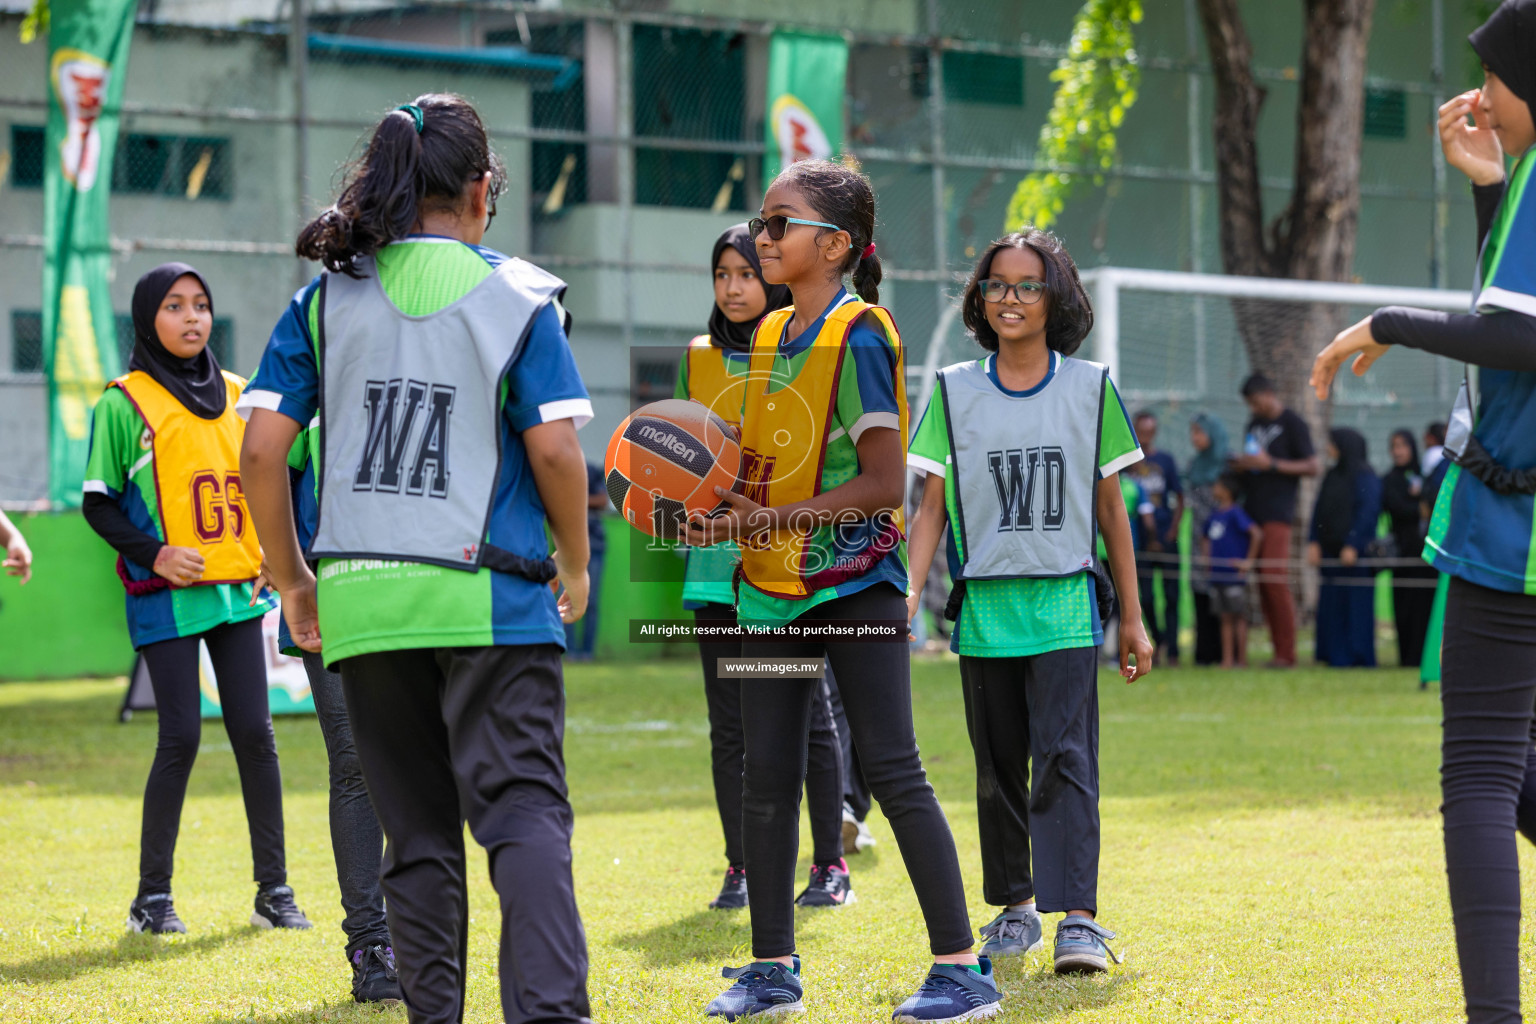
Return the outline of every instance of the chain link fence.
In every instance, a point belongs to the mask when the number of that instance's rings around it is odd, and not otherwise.
[[[932,344],[969,353],[958,319],[945,313],[977,254],[1000,230],[1017,181],[1033,169],[1037,134],[1053,99],[1052,71],[1065,54],[1077,5],[1043,0],[783,0],[770,12],[740,0],[632,4],[616,0],[436,3],[378,9],[350,3],[295,17],[292,0],[251,0],[242,29],[141,21],[134,39],[118,149],[113,168],[114,306],[126,315],[133,282],[147,268],[171,258],[195,263],[211,279],[219,321],[214,348],[226,367],[251,374],[273,323],[314,268],[291,255],[295,230],[333,196],[341,171],[381,115],[424,91],[458,91],[476,102],[513,179],[486,244],[542,263],[569,280],[574,349],[599,411],[583,438],[592,457],[635,398],[668,387],[670,349],[703,329],[710,306],[708,254],[718,232],[754,214],[763,191],[768,40],[779,30],[840,34],[849,44],[843,147],[871,177],[879,200],[876,239],[886,271],[881,296],[903,330],[915,379]],[[1150,5],[1137,37],[1143,96],[1121,131],[1121,163],[1103,186],[1083,189],[1056,227],[1081,264],[1219,271],[1209,118],[1211,85],[1192,4]],[[1444,252],[1472,244],[1432,154],[1431,112],[1446,86],[1437,42],[1424,24],[1383,17],[1373,43],[1359,273],[1372,282],[1465,287]],[[46,494],[40,305],[46,49],[16,42],[17,15],[0,15],[0,298],[0,501],[31,502]],[[1137,335],[1147,351],[1123,353],[1126,389],[1163,390],[1189,346],[1185,312],[1148,310],[1160,328]],[[1255,27],[1262,76],[1278,123],[1295,100],[1294,53]],[[1242,343],[1213,319],[1202,338],[1200,354],[1218,368]],[[228,18],[228,5],[181,3],[177,19]],[[1271,200],[1286,186],[1283,146],[1266,144],[1274,155]],[[1451,23],[1441,34],[1454,45],[1464,27]],[[131,338],[119,316],[120,355]]]

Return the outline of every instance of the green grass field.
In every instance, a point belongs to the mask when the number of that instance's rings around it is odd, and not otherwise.
[[[1406,671],[1247,673],[1167,669],[1132,687],[1101,677],[1103,810],[1101,920],[1119,932],[1126,963],[1105,977],[1057,980],[1043,952],[1000,966],[1007,1021],[1457,1021],[1461,1005],[1437,816],[1438,699]],[[154,716],[116,723],[122,681],[0,685],[0,1020],[15,1022],[150,1021],[165,1022],[405,1020],[400,1010],[378,1012],[351,1004],[327,827],[324,747],[313,719],[279,719],[291,880],[316,929],[297,935],[250,928],[250,857],[232,754],[217,724],[209,723],[183,818],[176,879],[177,907],[192,933],[170,939],[124,934],[123,922],[136,880],[139,798],[154,744]],[[702,691],[692,662],[571,667],[568,756],[576,817],[577,890],[591,945],[593,1018],[604,1021],[693,1021],[720,987],[719,966],[750,960],[747,916],[705,910],[724,867],[710,784]],[[826,1022],[882,1021],[920,979],[925,963],[925,931],[894,842],[877,813],[871,823],[881,845],[850,860],[859,901],[848,909],[800,913],[799,935],[810,1014]],[[981,901],[971,762],[953,659],[919,661],[913,679],[924,759],[956,833],[976,927],[992,916]],[[496,906],[479,857],[473,876],[473,960],[467,1021],[500,1022],[495,963]]]

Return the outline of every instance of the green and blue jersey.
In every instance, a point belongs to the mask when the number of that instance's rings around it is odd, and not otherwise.
[[[101,493],[112,499],[135,527],[163,543],[166,537],[156,493],[157,484],[153,446],[147,424],[123,389],[109,387],[95,406],[84,486],[85,493]],[[156,642],[197,635],[224,624],[259,618],[276,606],[273,596],[266,595],[250,608],[251,583],[171,587],[142,595],[125,594],[126,614],[130,638],[135,650]],[[152,568],[123,559],[130,579],[147,580],[155,578]]]
[[[326,663],[355,655],[398,649],[552,643],[564,645],[564,630],[549,586],[487,568],[475,573],[423,564],[362,559],[323,559],[316,574]],[[538,424],[571,418],[579,428],[592,418],[592,407],[565,334],[563,310],[554,302],[539,313],[505,379],[501,431],[502,461],[484,541],[533,560],[548,555],[544,509],[520,434]],[[391,302],[407,316],[427,316],[462,298],[508,258],[495,251],[436,236],[416,235],[382,249],[375,257],[380,283]],[[315,345],[318,328],[317,279],[297,294],[273,331],[266,352],[239,405],[242,415],[257,407],[281,413],[308,429],[310,456],[319,450],[317,414],[320,382]],[[316,529],[313,464],[304,469],[295,510],[300,540],[307,543]]]
[[[1506,592],[1536,594],[1536,499],[1527,494],[1499,494],[1454,464],[1449,467],[1433,510],[1423,557],[1437,569],[1479,585]],[[1536,189],[1530,185],[1536,158],[1528,151],[1512,174],[1481,255],[1477,312],[1490,313],[1505,310],[1536,316]],[[1536,467],[1536,372],[1480,368],[1475,434],[1491,457],[1501,465],[1518,468]]]

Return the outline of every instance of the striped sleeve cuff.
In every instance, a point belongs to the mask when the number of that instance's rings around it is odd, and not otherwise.
[[[876,428],[900,429],[900,416],[894,412],[871,412],[863,415],[848,429],[848,436],[856,446],[861,436],[867,429]]]
[[[594,415],[590,398],[573,398],[559,400],[541,404],[538,408],[539,423],[547,423],[566,418],[573,420],[574,425],[578,430],[592,420]]]
[[[946,466],[930,458],[909,452],[907,461],[909,468],[923,475],[932,475],[942,478],[946,477]]]
[[[1144,455],[1141,449],[1138,447],[1100,467],[1100,478],[1106,478],[1115,474],[1136,463],[1143,460]]]
[[[236,404],[236,413],[248,421],[253,409],[262,409],[283,414],[303,427],[312,425],[317,415],[315,410],[307,407],[302,403],[278,392],[262,390],[245,390]]]

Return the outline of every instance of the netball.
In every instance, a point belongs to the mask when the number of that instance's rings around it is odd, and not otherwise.
[[[648,535],[678,540],[690,515],[711,513],[722,504],[714,487],[736,487],[742,452],[729,425],[698,401],[670,399],[645,405],[620,424],[608,443],[605,460],[605,479],[609,498],[627,522]]]

